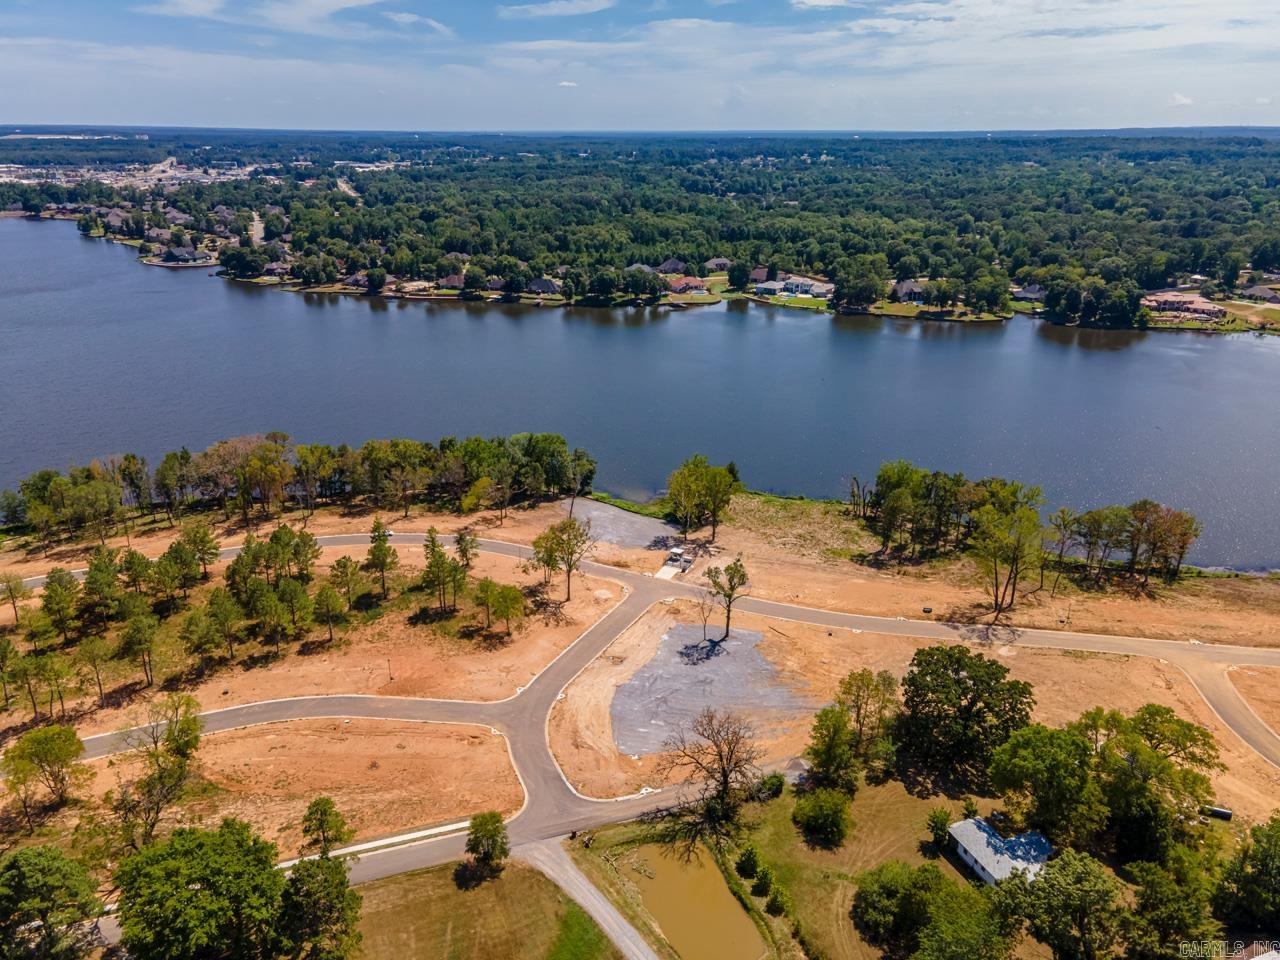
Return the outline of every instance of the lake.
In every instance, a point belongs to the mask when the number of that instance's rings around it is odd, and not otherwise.
[[[169,270],[136,264],[132,248],[80,238],[72,223],[0,220],[0,488],[35,470],[133,450],[152,458],[184,444],[195,451],[222,437],[278,429],[299,440],[358,443],[370,437],[556,431],[599,458],[598,488],[641,499],[661,489],[667,473],[692,451],[737,464],[752,488],[818,496],[844,496],[849,475],[870,478],[881,460],[900,457],[973,476],[999,474],[1041,484],[1051,502],[1082,508],[1148,496],[1197,513],[1206,531],[1192,558],[1201,564],[1280,568],[1280,419],[1274,411],[1280,377],[1280,338],[1073,330],[1019,316],[1006,324],[970,325],[822,315],[740,301],[684,311],[561,309],[303,295],[214,279],[206,269]]]

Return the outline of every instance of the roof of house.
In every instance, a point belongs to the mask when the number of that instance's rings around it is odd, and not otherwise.
[[[1270,287],[1260,284],[1249,287],[1241,292],[1244,297],[1264,299],[1270,300],[1275,299],[1280,300],[1280,293]]]
[[[910,293],[923,293],[925,290],[925,285],[919,281],[914,279],[900,280],[895,284],[894,289],[899,296]]]
[[[1008,838],[1001,836],[986,820],[975,818],[956,822],[949,827],[949,833],[955,840],[990,877],[997,881],[1005,880],[1017,871],[1022,871],[1033,878],[1052,854],[1053,848],[1047,839],[1037,831],[1031,831]]]
[[[684,262],[676,258],[669,258],[657,267],[657,272],[664,273],[682,273],[686,266]]]
[[[627,271],[639,271],[648,274],[652,274],[657,272],[654,268],[646,264],[637,262],[631,265],[626,268]]]
[[[768,268],[763,266],[758,266],[751,271],[749,278],[752,282],[759,282],[766,281],[768,277]]]
[[[452,274],[439,279],[439,286],[448,289],[460,289],[464,284],[464,276],[457,274]]]
[[[534,293],[554,293],[558,292],[560,288],[556,281],[544,278],[536,278],[527,283],[527,290]]]
[[[714,257],[705,262],[704,265],[707,269],[711,269],[722,266],[728,266],[732,265],[734,261],[722,256]]]
[[[671,289],[677,291],[681,289],[701,288],[705,288],[705,283],[702,279],[695,277],[687,276],[676,279],[671,282]]]
[[[756,288],[757,292],[761,291],[780,292],[784,289],[785,285],[782,281],[774,280],[776,281],[768,281],[757,284]]]

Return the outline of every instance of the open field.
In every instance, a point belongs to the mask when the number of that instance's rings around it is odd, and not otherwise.
[[[1232,684],[1249,705],[1271,729],[1280,733],[1280,669],[1261,666],[1233,667],[1228,674]]]
[[[261,835],[279,845],[282,857],[296,855],[301,838],[301,816],[309,801],[319,795],[331,796],[360,841],[466,818],[478,810],[495,809],[509,815],[523,806],[524,792],[511,766],[504,739],[480,727],[365,720],[300,720],[205,736],[199,752],[197,772],[208,786],[176,814],[179,820],[213,825],[227,815],[249,821]],[[93,762],[96,778],[91,793],[99,796],[131,777],[131,764],[126,760]]]
[[[360,925],[364,960],[610,960],[620,956],[591,918],[539,872],[517,863],[508,863],[500,877],[469,890],[459,890],[449,865],[367,884],[358,889],[364,899]]]

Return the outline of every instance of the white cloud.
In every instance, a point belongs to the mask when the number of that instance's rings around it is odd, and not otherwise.
[[[422,25],[445,37],[451,37],[455,36],[453,29],[433,18],[409,12],[385,12],[384,17],[400,26]]]
[[[616,0],[545,0],[545,2],[502,6],[498,7],[499,16],[505,19],[518,19],[582,15],[599,12],[614,7]]]
[[[568,80],[563,80],[558,83],[558,87],[569,88],[575,88],[579,85],[576,81]]]
[[[1173,92],[1171,99],[1171,105],[1175,107],[1188,107],[1193,105],[1193,100],[1189,97],[1179,92]]]

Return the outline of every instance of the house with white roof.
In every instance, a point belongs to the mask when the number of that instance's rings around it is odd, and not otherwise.
[[[1053,847],[1041,833],[1032,831],[1005,838],[984,819],[974,818],[952,824],[948,830],[955,843],[958,855],[974,873],[988,885],[993,886],[1019,872],[1032,879],[1038,874],[1053,853]]]

